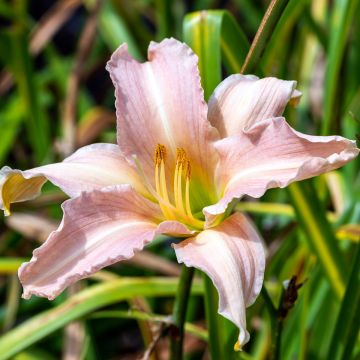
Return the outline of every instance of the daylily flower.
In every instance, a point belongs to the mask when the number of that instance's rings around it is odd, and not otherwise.
[[[10,214],[10,203],[31,199],[38,195],[43,184],[48,180],[61,188],[71,198],[62,204],[64,214],[60,226],[19,270],[19,276],[24,289],[23,298],[30,298],[32,294],[53,299],[69,285],[111,264],[131,257],[159,234],[168,234],[187,238],[173,246],[179,262],[202,270],[211,278],[219,293],[219,313],[233,322],[240,330],[238,345],[244,345],[250,337],[246,329],[245,308],[254,302],[262,286],[265,263],[264,251],[261,237],[250,220],[244,215],[233,211],[236,201],[246,195],[257,198],[270,188],[287,186],[291,182],[308,178],[340,167],[355,157],[359,152],[354,142],[339,136],[320,137],[304,135],[291,128],[281,116],[288,102],[299,97],[294,81],[285,81],[274,78],[259,79],[255,76],[231,75],[217,87],[207,105],[204,100],[197,64],[198,59],[188,46],[173,39],[167,39],[159,43],[150,43],[147,62],[140,63],[131,57],[126,44],[120,45],[106,65],[115,86],[118,144],[96,144],[83,147],[62,162],[23,171],[3,167],[0,180],[1,206],[6,214]]]

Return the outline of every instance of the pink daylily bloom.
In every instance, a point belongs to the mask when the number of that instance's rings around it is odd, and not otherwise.
[[[247,195],[257,198],[270,188],[287,186],[291,182],[308,178],[339,167],[356,157],[359,151],[354,142],[339,136],[318,137],[305,135],[291,128],[281,116],[289,101],[298,101],[299,93],[295,88],[296,82],[270,78],[259,79],[255,76],[232,75],[219,85],[207,104],[204,100],[197,64],[197,57],[188,46],[174,39],[167,39],[159,43],[151,43],[148,52],[149,61],[141,64],[130,56],[126,44],[121,45],[112,56],[107,67],[115,87],[118,128],[117,139],[119,144],[96,144],[83,147],[62,162],[22,171],[4,167],[0,173],[0,206],[8,216],[11,203],[31,199],[38,195],[45,181],[49,180],[62,189],[71,198],[63,203],[63,219],[59,227],[19,270],[19,277],[24,289],[23,298],[35,295],[53,299],[69,285],[111,264],[131,257],[159,234],[168,234],[187,238],[174,246],[178,261],[202,270],[212,279],[219,293],[219,313],[233,322],[240,330],[238,343],[241,347],[250,339],[246,327],[245,308],[254,302],[262,286],[265,264],[265,256],[261,238],[250,219],[241,214],[232,212],[234,202]]]

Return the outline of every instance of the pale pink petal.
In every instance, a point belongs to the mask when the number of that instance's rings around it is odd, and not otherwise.
[[[293,96],[293,101],[294,105],[299,100],[301,93],[295,90],[296,82],[280,80],[272,77],[260,79],[252,75],[244,75],[236,74],[229,77],[222,82],[215,90],[209,101],[209,113],[208,118],[211,124],[219,130],[221,137],[227,137],[237,134],[241,131],[248,128],[259,121],[282,115],[286,105]]]
[[[215,145],[220,155],[220,160],[218,176],[219,192],[223,197],[217,204],[205,208],[204,212],[209,216],[223,213],[234,198],[241,198],[244,194],[257,198],[262,196],[267,189],[278,187],[283,188],[292,182],[309,178],[340,167],[355,158],[359,152],[354,141],[349,140],[339,136],[312,136],[303,134],[292,129],[283,118],[267,119],[255,125],[250,130],[241,132],[237,135],[218,141]]]
[[[82,193],[78,198],[67,200],[63,205],[64,217],[57,231],[52,232],[46,242],[40,247],[34,251],[31,261],[22,265],[19,271],[19,277],[24,289],[23,298],[29,298],[34,295],[53,299],[69,285],[94,273],[104,267],[133,256],[136,251],[140,250],[157,235],[164,232],[178,235],[193,234],[185,226],[173,221],[167,221],[157,225],[161,221],[162,215],[157,205],[139,195],[128,185],[118,185],[98,190]]]
[[[145,196],[150,196],[144,186],[140,177],[132,166],[130,165],[122,154],[118,146],[113,144],[93,144],[79,149],[74,154],[67,158],[62,162],[47,165],[24,171],[10,169],[9,167],[5,167],[0,170],[0,208],[9,213],[10,203],[23,201],[31,199],[37,196],[47,179],[62,189],[65,193],[71,197],[75,197],[83,191],[89,191],[111,185],[127,183],[132,185],[136,190]]]
[[[177,221],[171,221],[167,220],[162,222],[158,225],[157,232],[158,234],[162,234],[171,236],[180,237],[188,237],[189,235],[193,235],[196,231],[190,230],[183,224]]]
[[[262,242],[259,235],[250,221],[243,214],[235,213],[218,226],[207,230],[174,246],[178,261],[183,263],[187,266],[195,267],[203,271],[211,278],[219,293],[219,313],[234,323],[240,330],[239,343],[242,347],[249,339],[249,335],[246,329],[246,319],[245,308],[253,303],[261,290],[265,265],[265,257]]]
[[[210,175],[216,161],[216,153],[212,146],[211,141],[217,138],[216,129],[212,128],[207,120],[207,107],[204,98],[197,66],[198,58],[187,45],[174,39],[166,39],[159,43],[151,42],[148,52],[149,61],[140,63],[131,57],[126,44],[121,45],[115,52],[108,63],[107,67],[115,87],[116,103],[116,110],[118,122],[118,143],[128,158],[136,155],[150,180],[153,181],[154,173],[153,161],[155,149],[157,144],[165,145],[167,149],[167,157],[166,164],[168,171],[169,182],[171,183],[175,164],[176,148],[181,147],[186,151],[191,163],[195,179],[199,174],[207,182],[212,182]]]

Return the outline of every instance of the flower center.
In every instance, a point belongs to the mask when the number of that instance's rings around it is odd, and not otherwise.
[[[159,205],[166,219],[171,220],[177,220],[194,228],[203,228],[204,222],[198,219],[196,219],[192,213],[190,199],[191,164],[184,149],[177,147],[176,164],[174,172],[173,193],[173,204],[170,200],[168,191],[165,171],[166,149],[164,145],[158,144],[156,147],[154,156],[155,176],[156,197],[159,202]]]

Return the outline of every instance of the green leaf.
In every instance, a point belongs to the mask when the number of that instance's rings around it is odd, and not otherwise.
[[[332,228],[326,218],[325,213],[317,194],[311,183],[308,180],[307,182],[295,183],[289,186],[288,190],[297,215],[297,218],[306,235],[306,238],[311,249],[314,251],[322,266],[324,273],[328,279],[338,299],[342,298],[345,288],[346,270],[344,260],[338,247],[336,241]]]
[[[358,0],[336,0],[334,8],[330,34],[329,52],[327,61],[327,65],[325,81],[324,106],[324,117],[322,123],[322,127],[321,131],[322,135],[328,135],[332,129],[332,122],[334,117],[337,89],[342,89],[338,87],[341,82],[340,77],[340,71],[350,28],[352,22],[354,17],[358,18],[358,13],[355,11],[358,5]]]
[[[213,284],[210,278],[204,273],[205,309],[206,316],[209,338],[209,346],[212,359],[224,359],[223,353],[224,349],[223,346],[224,342],[221,325],[221,317],[217,314],[218,302],[218,295],[216,289]]]
[[[284,64],[284,47],[291,46],[291,36],[293,28],[299,21],[299,18],[303,11],[309,0],[290,0],[285,8],[274,29],[266,45],[260,62],[264,69],[269,73],[273,72],[273,69],[287,64]],[[282,53],[282,57],[278,55]]]
[[[350,359],[353,347],[358,336],[360,325],[360,266],[360,245],[357,245],[357,250],[353,262],[352,269],[345,293],[338,316],[336,324],[332,337],[331,344],[329,349],[327,358],[335,360],[342,359]],[[346,357],[345,354],[345,349],[346,351]]]
[[[14,143],[19,130],[22,123],[24,111],[18,98],[16,97],[12,97],[5,106],[5,109],[2,110],[2,114],[0,118],[1,139],[0,144],[0,163],[3,163],[7,156]]]
[[[263,9],[259,5],[259,4],[251,0],[234,0],[234,3],[237,5],[241,18],[245,19],[243,27],[244,26],[250,27],[253,32],[255,32],[256,31],[261,21],[263,13]]]
[[[241,70],[242,73],[246,73],[253,70],[256,66],[264,49],[270,38],[277,23],[281,16],[283,11],[289,0],[272,0],[264,16],[258,29],[256,34]]]
[[[53,360],[57,359],[53,356],[42,350],[38,349],[31,349],[31,350],[24,352],[22,352],[15,356],[12,360],[40,360],[38,359],[45,360]]]
[[[249,48],[249,43],[244,33],[232,16],[227,11],[221,10],[210,10],[206,11],[196,12],[187,15],[184,20],[183,27],[183,36],[184,40],[194,51],[199,57],[199,67],[206,100],[207,100],[215,88],[222,81],[221,72],[221,62],[223,61],[225,66],[229,73],[235,73],[240,72],[240,70]]]
[[[177,293],[175,299],[172,316],[173,322],[177,329],[177,335],[171,338],[170,344],[170,348],[171,358],[174,360],[178,359],[180,360],[183,358],[184,344],[184,325],[186,318],[187,311],[190,292],[195,269],[191,267],[188,267],[182,264],[182,268],[179,280]]]
[[[72,321],[90,313],[95,310],[105,306],[138,296],[150,297],[167,296],[173,296],[176,292],[178,279],[174,278],[150,278],[122,278],[92,286],[85,290],[78,293],[67,300],[62,304],[52,309],[33,317],[7,333],[0,340],[0,360],[7,359]],[[192,294],[202,294],[202,287],[200,282],[195,281],[192,288]]]
[[[162,323],[172,325],[173,321],[171,316],[167,316],[156,314],[152,314],[139,311],[135,310],[124,311],[114,310],[108,311],[102,311],[96,312],[89,317],[90,319],[113,318],[119,318],[139,320]],[[190,334],[204,341],[208,342],[208,336],[207,331],[200,327],[196,325],[189,323],[185,323],[185,331]]]
[[[10,34],[11,44],[11,56],[12,60],[9,65],[12,71],[19,90],[20,98],[24,111],[23,115],[25,119],[25,124],[28,132],[30,144],[35,154],[35,158],[38,163],[43,161],[49,149],[50,140],[49,125],[40,104],[39,92],[35,76],[33,71],[32,60],[29,54],[27,38],[28,34],[23,31],[21,27],[15,27]]]
[[[11,274],[16,273],[19,267],[23,262],[27,261],[27,259],[21,258],[13,258],[9,257],[7,258],[0,258],[0,274],[2,275],[7,274]]]
[[[157,39],[161,41],[163,38],[171,36],[173,28],[174,28],[175,20],[172,14],[171,8],[172,2],[171,0],[156,0],[155,3],[156,7],[157,25],[158,23]]]
[[[101,11],[99,15],[99,30],[102,37],[104,41],[108,46],[111,51],[113,51],[118,48],[121,43],[126,42],[129,47],[129,51],[133,56],[139,60],[141,60],[143,57],[140,50],[137,45],[135,40],[132,34],[123,20],[116,12],[109,1],[106,1],[102,6]]]
[[[267,214],[287,217],[291,219],[295,217],[295,213],[293,208],[291,205],[279,203],[273,203],[269,202],[267,203],[263,202],[247,201],[240,201],[236,206],[236,210],[239,211],[248,212],[256,214]]]

